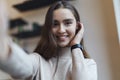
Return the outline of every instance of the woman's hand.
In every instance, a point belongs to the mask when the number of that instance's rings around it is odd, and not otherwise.
[[[77,44],[79,44],[81,41],[83,37],[84,29],[84,27],[82,23],[78,22],[77,25],[78,31],[73,39],[70,43],[70,46]]]

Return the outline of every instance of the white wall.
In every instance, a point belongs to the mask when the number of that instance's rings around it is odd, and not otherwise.
[[[86,30],[85,31],[85,35],[84,40],[85,38],[85,43],[88,53],[91,54],[91,57],[94,58],[97,63],[98,67],[98,76],[99,80],[113,80],[111,79],[112,75],[111,77],[110,63],[108,55],[109,54],[107,49],[107,45],[106,41],[107,43],[106,36],[105,37],[106,33],[105,27],[107,26],[106,23],[106,22],[104,11],[102,7],[104,5],[101,2],[101,0],[81,0],[80,2],[79,0],[78,6],[80,10],[81,20],[84,24]]]
[[[115,19],[114,13],[113,4],[112,0],[79,0],[79,7],[81,15],[82,20],[85,25],[86,29],[85,39],[86,45],[86,47],[88,51],[91,55],[96,61],[98,65],[98,76],[99,80],[120,80],[120,66],[119,59],[120,53],[118,37],[117,29]]]
[[[118,36],[116,24],[115,20],[113,4],[112,0],[75,0],[77,1],[72,3],[78,8],[81,18],[81,23],[82,21],[85,27],[85,34],[84,39],[85,41],[86,49],[93,59],[97,62],[98,68],[98,80],[120,80],[120,60],[119,58],[120,54],[120,50]],[[9,0],[8,3],[10,4],[8,4],[10,12],[15,14],[11,14],[11,18],[20,17],[18,16],[23,17],[31,23],[34,21],[38,21],[41,25],[44,21],[44,17],[46,13],[47,9],[47,8],[39,10],[34,10],[36,11],[30,12],[20,13],[10,8],[11,4],[12,4],[18,0]]]
[[[117,28],[115,20],[113,5],[113,4],[112,0],[79,0],[79,4],[78,1],[76,4],[78,4],[77,6],[80,11],[81,17],[81,19],[84,24],[86,28],[85,33],[85,41],[87,50],[96,61],[98,65],[98,76],[99,80],[120,80],[120,61],[119,63],[120,50],[118,38]]]

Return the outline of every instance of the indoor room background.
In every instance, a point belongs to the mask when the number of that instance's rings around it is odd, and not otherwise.
[[[115,11],[118,10],[114,7],[117,6],[114,1],[117,1],[118,6],[119,4],[119,9],[120,10],[120,1],[118,0],[73,0],[71,1],[70,1],[77,9],[79,12],[81,18],[81,22],[84,24],[85,28],[84,38],[85,42],[85,47],[87,51],[94,60],[96,61],[98,70],[98,80],[120,80],[120,43],[119,36],[120,31],[117,29],[120,29],[120,20],[120,14],[117,14]],[[15,35],[16,34],[19,32],[29,31],[28,32],[28,33],[38,29],[41,28],[44,23],[44,20],[46,12],[47,11],[49,6],[44,7],[33,10],[25,11],[21,11],[13,6],[17,4],[23,3],[25,0],[6,0],[7,4],[7,6],[10,22],[11,20],[11,26],[10,33],[14,34],[14,38],[15,42],[21,46],[24,50],[30,53],[34,50],[35,47],[39,40],[39,38],[37,38],[41,35],[37,35],[40,33],[36,33],[37,36],[33,35],[34,34],[30,35],[26,34],[26,36]],[[10,76],[4,72],[0,71],[0,80],[12,80]],[[15,20],[21,20],[23,21],[23,25],[21,22],[22,25],[16,25],[14,24],[15,27],[13,27],[12,22],[13,24]],[[120,11],[117,11],[119,12],[120,13]]]

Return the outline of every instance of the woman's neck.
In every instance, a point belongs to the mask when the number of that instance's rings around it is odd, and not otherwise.
[[[65,57],[63,58],[67,57],[71,57],[71,47],[63,47],[65,48],[60,48],[59,55],[60,58],[62,58]]]

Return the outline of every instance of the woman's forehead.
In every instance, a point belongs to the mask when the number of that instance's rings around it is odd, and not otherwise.
[[[71,10],[66,8],[62,8],[55,10],[53,13],[53,19],[71,19],[75,18]]]

